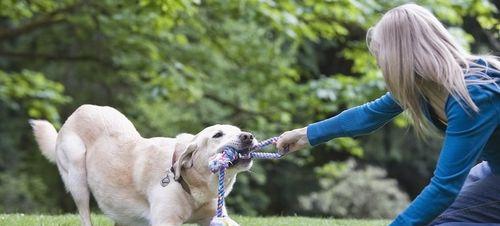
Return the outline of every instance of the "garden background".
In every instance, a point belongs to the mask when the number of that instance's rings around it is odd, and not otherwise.
[[[376,98],[386,92],[381,74],[366,47],[365,33],[387,10],[408,1],[343,0],[320,1],[310,0],[180,0],[176,1],[160,0],[59,0],[0,0],[0,213],[35,213],[54,214],[75,212],[75,205],[65,190],[56,168],[41,155],[35,143],[28,122],[29,117],[47,119],[59,127],[78,106],[87,103],[113,106],[130,118],[144,137],[173,136],[182,132],[195,133],[212,124],[229,123],[253,132],[259,140],[332,116],[346,109]],[[341,218],[393,218],[429,182],[439,150],[439,139],[424,142],[416,138],[405,118],[401,116],[371,135],[357,138],[343,138],[290,155],[280,161],[257,161],[250,173],[240,174],[234,190],[227,200],[231,212],[243,215],[293,215],[326,216]],[[433,11],[462,45],[472,52],[500,55],[500,2],[493,0],[421,0],[416,2]]]

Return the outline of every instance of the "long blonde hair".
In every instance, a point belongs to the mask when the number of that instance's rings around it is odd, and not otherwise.
[[[464,109],[467,107],[475,113],[479,111],[468,92],[467,85],[471,83],[490,83],[496,81],[485,74],[486,68],[474,62],[479,59],[484,59],[490,67],[500,69],[500,62],[497,56],[477,56],[469,54],[457,43],[446,29],[431,12],[422,7],[415,4],[405,4],[388,11],[376,25],[368,31],[367,42],[370,52],[376,57],[378,65],[381,69],[388,89],[399,103],[409,114],[418,135],[427,135],[435,129],[425,118],[424,111],[424,100],[435,105],[431,106],[442,106],[441,109],[432,109],[443,114],[446,98],[450,95],[459,101]],[[483,75],[483,79],[466,80],[464,75],[473,72]]]

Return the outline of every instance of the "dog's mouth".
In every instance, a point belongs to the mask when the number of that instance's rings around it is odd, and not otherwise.
[[[245,166],[249,165],[252,161],[251,159],[247,159],[239,158],[229,163],[229,167],[231,168],[231,167],[240,165]]]
[[[244,142],[232,143],[225,145],[221,148],[220,148],[218,152],[221,152],[227,149],[230,149],[236,153],[233,154],[237,155],[237,158],[229,163],[228,166],[230,168],[237,166],[241,166],[245,167],[251,164],[252,161],[250,157],[250,153],[253,146],[253,142],[251,141],[249,142]]]

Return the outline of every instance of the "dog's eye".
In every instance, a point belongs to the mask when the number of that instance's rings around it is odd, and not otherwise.
[[[217,132],[216,134],[214,134],[212,138],[219,138],[223,136],[225,134],[221,131]]]

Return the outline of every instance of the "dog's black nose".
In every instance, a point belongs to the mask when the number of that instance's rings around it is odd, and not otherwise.
[[[253,141],[253,137],[254,138],[252,134],[247,132],[242,132],[239,136],[240,141],[243,142],[249,142]]]

